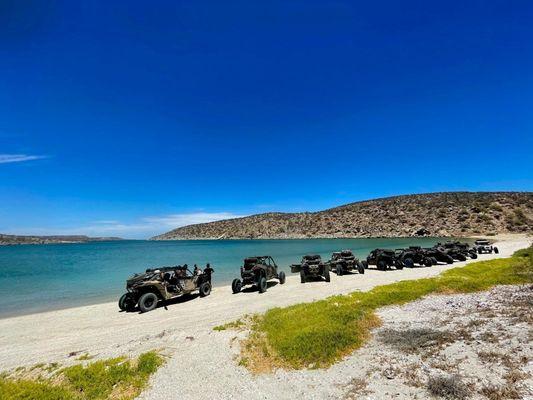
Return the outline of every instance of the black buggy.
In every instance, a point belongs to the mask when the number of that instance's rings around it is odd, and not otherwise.
[[[364,266],[354,255],[351,250],[341,250],[343,251],[333,253],[330,259],[327,263],[331,271],[335,271],[338,276],[340,276],[346,273],[356,270],[361,274],[364,274],[365,270]]]
[[[241,291],[243,286],[248,285],[256,285],[260,293],[266,292],[267,288],[267,281],[274,279],[278,279],[280,284],[284,284],[286,277],[283,271],[278,271],[278,267],[271,256],[256,256],[254,257],[249,257],[244,259],[244,263],[240,270],[241,272],[241,279],[235,278],[232,283],[232,289],[233,293],[237,293]]]
[[[442,249],[438,247],[434,247],[430,248],[424,248],[423,250],[425,251],[427,255],[434,259],[438,262],[442,262],[448,264],[453,264],[454,260],[447,252]]]
[[[399,261],[406,267],[412,268],[417,264],[420,266],[424,266],[429,267],[433,265],[437,264],[437,259],[431,256],[423,249],[419,246],[411,246],[405,249],[397,249],[395,253]]]
[[[143,273],[135,274],[127,280],[126,286],[127,292],[120,297],[119,302],[119,308],[123,311],[134,311],[137,305],[141,312],[147,312],[156,308],[159,302],[163,302],[198,291],[201,297],[209,296],[211,289],[211,280],[210,275],[202,272],[198,273],[193,273],[185,266],[174,266],[152,269],[148,269]]]
[[[323,262],[320,255],[306,255],[302,257],[300,264],[291,264],[291,273],[300,273],[301,283],[305,283],[310,279],[315,279],[323,277],[326,282],[330,282],[330,270],[329,265]]]
[[[389,268],[394,267],[399,270],[403,269],[403,264],[398,258],[394,250],[382,249],[375,249],[368,254],[366,261],[363,261],[363,265],[368,269],[368,265],[375,265],[378,270],[384,271]]]
[[[468,258],[476,259],[478,253],[475,248],[470,248],[470,244],[457,241],[448,241],[441,245],[443,247],[449,251],[452,252],[461,254]]]

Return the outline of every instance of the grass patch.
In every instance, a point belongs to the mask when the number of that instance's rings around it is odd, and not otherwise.
[[[468,399],[470,392],[468,388],[461,380],[456,374],[451,376],[433,376],[428,379],[427,388],[430,393],[434,396],[446,399]]]
[[[117,358],[93,362],[85,366],[77,365],[62,369],[54,380],[43,379],[37,380],[0,378],[0,398],[4,400],[27,400],[31,399],[54,400],[75,400],[132,399],[138,396],[147,383],[149,378],[163,362],[162,357],[155,352],[148,352],[139,356],[138,360],[131,360],[123,358]]]
[[[516,252],[511,258],[482,261],[449,270],[436,277],[402,282],[376,287],[368,292],[355,292],[346,296],[335,296],[324,300],[268,310],[264,315],[254,318],[249,338],[242,343],[242,356],[246,361],[245,366],[254,372],[266,372],[276,368],[315,368],[328,367],[362,345],[369,335],[371,329],[379,325],[379,321],[374,312],[380,307],[408,303],[430,294],[466,293],[486,290],[496,285],[522,284],[533,282],[533,247]]]

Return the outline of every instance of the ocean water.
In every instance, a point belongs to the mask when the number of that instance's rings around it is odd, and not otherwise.
[[[412,245],[431,246],[443,238],[399,238],[395,239],[314,239],[292,240],[223,240],[217,241],[203,240],[181,241],[122,241],[69,244],[0,246],[0,318],[11,316],[117,300],[125,290],[125,279],[136,272],[141,272],[150,267],[167,266],[187,263],[190,267],[195,263],[202,267],[209,261],[215,270],[213,281],[214,286],[226,285],[239,275],[239,269],[244,257],[258,255],[271,255],[282,269],[289,275],[290,271],[289,265],[298,262],[303,254],[315,253],[327,259],[334,250],[350,249],[360,258],[365,257],[374,248],[398,248]]]

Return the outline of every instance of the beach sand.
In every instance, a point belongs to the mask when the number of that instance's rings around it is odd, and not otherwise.
[[[376,286],[399,281],[435,276],[446,270],[474,261],[468,262],[381,272],[371,268],[363,275],[356,274],[339,277],[332,275],[332,283],[316,282],[301,284],[297,275],[289,274],[284,285],[274,284],[263,295],[255,291],[232,294],[230,286],[214,288],[211,295],[205,298],[196,298],[162,307],[145,314],[119,312],[116,302],[81,307],[10,318],[0,319],[0,371],[11,370],[17,367],[56,362],[66,366],[75,363],[78,356],[87,353],[96,359],[120,356],[135,356],[147,350],[160,349],[169,356],[168,362],[152,379],[153,387],[140,397],[148,399],[157,398],[187,399],[192,398],[291,398],[290,382],[283,381],[286,376],[275,373],[266,382],[264,377],[254,377],[234,361],[239,346],[232,346],[238,333],[231,331],[215,332],[212,327],[238,319],[245,314],[263,312],[270,308],[317,300],[333,295],[350,293],[357,290],[366,291]],[[529,246],[532,240],[522,235],[503,235],[496,238],[500,254],[482,255],[477,260],[483,260],[510,256],[514,251]],[[324,398],[318,393],[308,398]],[[298,379],[298,370],[291,379]],[[47,290],[36,286],[35,290]]]

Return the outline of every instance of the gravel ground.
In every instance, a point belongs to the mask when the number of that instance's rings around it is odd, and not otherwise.
[[[238,366],[239,341],[247,333],[226,331],[206,333],[206,337],[192,340],[160,370],[153,380],[151,389],[141,395],[141,399],[355,399],[424,399],[455,394],[456,398],[489,399],[517,398],[522,399],[533,398],[533,348],[531,342],[533,335],[533,286],[501,286],[486,292],[467,295],[433,296],[399,307],[384,308],[378,313],[384,324],[374,331],[369,343],[341,362],[326,370],[281,371],[268,375],[252,376],[245,368]]]

